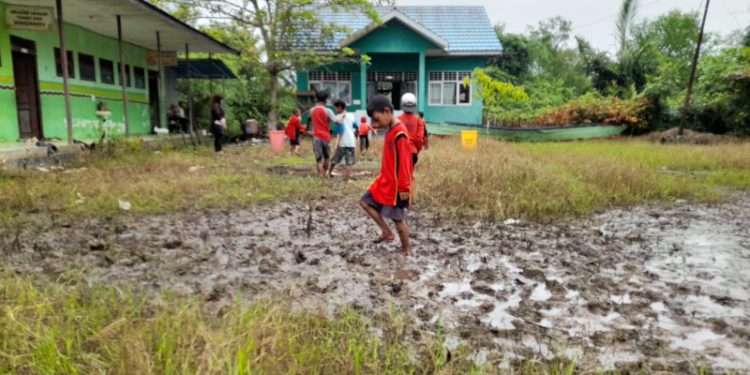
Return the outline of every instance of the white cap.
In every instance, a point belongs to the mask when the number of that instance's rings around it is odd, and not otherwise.
[[[416,111],[417,103],[417,99],[415,95],[411,93],[405,93],[401,98],[401,108],[404,112],[413,113]]]

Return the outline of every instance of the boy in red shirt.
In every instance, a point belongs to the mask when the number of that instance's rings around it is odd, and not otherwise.
[[[360,150],[361,156],[365,156],[369,148],[370,143],[369,138],[371,132],[377,134],[376,130],[371,126],[367,122],[367,117],[361,117],[361,122],[358,128],[358,132],[360,143]]]
[[[301,115],[300,110],[295,108],[293,115],[288,121],[285,132],[289,140],[291,148],[290,154],[299,155],[300,138],[302,134],[306,133],[306,129],[302,126],[301,121]]]
[[[330,108],[326,107],[329,95],[327,91],[321,91],[316,93],[317,105],[311,109],[311,117],[313,124],[313,149],[316,160],[316,167],[321,179],[326,179],[330,161],[330,142],[331,138],[330,129],[330,122],[335,122],[337,121],[333,112]]]
[[[413,190],[411,149],[407,129],[394,115],[394,108],[390,101],[385,96],[377,95],[368,104],[367,113],[373,120],[374,125],[386,128],[380,174],[361,198],[360,205],[378,225],[382,232],[381,236],[373,242],[393,241],[395,237],[385,221],[386,218],[394,221],[404,254],[408,254],[411,249],[409,241],[409,231],[406,221],[406,210],[411,204],[411,194]]]
[[[415,95],[410,93],[405,93],[401,99],[401,109],[405,112],[399,117],[399,121],[404,124],[408,131],[411,144],[412,155],[413,164],[416,165],[418,161],[418,155],[422,150],[424,143],[425,122],[420,117],[416,115],[417,107],[417,99]]]

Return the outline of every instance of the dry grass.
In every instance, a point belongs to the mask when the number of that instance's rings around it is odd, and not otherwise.
[[[417,204],[454,215],[471,216],[492,220],[510,217],[521,218],[543,222],[559,218],[580,215],[613,206],[625,206],[656,200],[686,199],[707,200],[720,200],[728,189],[750,189],[750,143],[709,146],[681,145],[661,145],[640,141],[596,141],[565,143],[544,143],[522,144],[481,139],[477,151],[466,152],[454,138],[434,142],[433,150],[426,152],[417,168]]]
[[[705,200],[722,199],[728,189],[750,189],[750,143],[707,145],[661,145],[639,140],[523,144],[481,139],[477,151],[464,151],[456,138],[432,140],[432,149],[423,153],[416,174],[417,191],[416,202],[418,208],[492,220],[514,217],[543,222],[559,218],[580,215],[613,206],[631,205],[656,200],[688,199]],[[365,178],[353,184],[345,184],[338,181],[323,183],[313,176],[314,162],[308,141],[303,146],[304,157],[271,154],[267,147],[230,147],[225,155],[216,158],[210,149],[163,149],[158,154],[137,144],[125,144],[116,149],[114,157],[99,155],[80,160],[68,172],[6,171],[0,173],[0,221],[14,220],[18,213],[46,212],[64,215],[114,215],[122,213],[117,200],[129,201],[132,205],[131,213],[164,213],[178,210],[241,207],[284,199],[307,199],[323,195],[353,201],[367,188],[372,178]],[[310,174],[281,174],[268,172],[271,166],[283,166],[310,170]],[[378,160],[361,163],[357,167],[377,171]],[[374,155],[380,151],[380,142],[373,146]]]

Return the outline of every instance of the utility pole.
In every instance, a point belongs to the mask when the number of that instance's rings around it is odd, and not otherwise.
[[[691,99],[694,81],[695,81],[696,72],[699,59],[702,42],[703,41],[704,29],[708,11],[710,0],[706,0],[706,4],[702,21],[693,60],[684,104],[682,118],[678,133],[682,137],[688,114],[691,108]]]

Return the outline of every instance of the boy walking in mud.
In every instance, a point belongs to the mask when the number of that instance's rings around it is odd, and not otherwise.
[[[338,124],[338,134],[336,142],[335,153],[331,161],[330,167],[328,171],[328,177],[331,178],[334,168],[343,161],[345,161],[344,174],[347,181],[351,176],[351,167],[356,163],[355,152],[356,143],[355,132],[355,120],[354,116],[346,111],[346,103],[341,100],[336,100],[334,106],[337,112],[336,121]]]
[[[332,110],[326,107],[326,105],[329,95],[327,91],[321,91],[316,93],[316,98],[317,102],[316,106],[311,109],[311,117],[313,124],[313,149],[316,160],[316,169],[321,179],[325,179],[329,167],[330,153],[330,142],[331,138],[330,129],[330,122],[336,122],[335,116]]]
[[[290,144],[291,148],[290,153],[292,155],[300,156],[299,152],[300,142],[300,136],[306,132],[305,128],[301,125],[301,115],[299,109],[295,108],[293,115],[288,121],[286,128],[286,134],[289,139]]]
[[[360,205],[377,224],[381,231],[381,235],[373,243],[380,243],[386,241],[391,241],[396,238],[384,219],[388,219],[393,221],[400,239],[403,253],[408,254],[411,249],[409,241],[409,231],[406,221],[406,210],[411,204],[411,194],[413,190],[412,171],[413,164],[412,159],[411,147],[406,127],[395,118],[393,105],[385,96],[377,95],[371,99],[367,109],[368,116],[372,118],[373,124],[386,129],[381,164],[380,174],[361,198]]]

